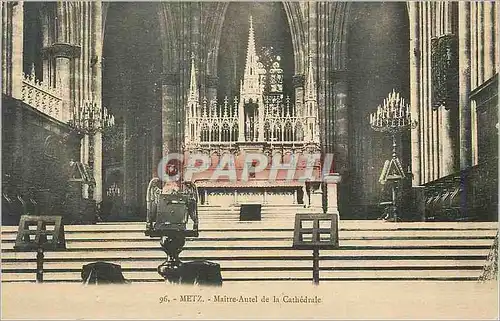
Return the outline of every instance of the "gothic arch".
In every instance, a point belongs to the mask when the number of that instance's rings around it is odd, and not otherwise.
[[[217,3],[216,14],[207,16],[207,18],[209,34],[212,34],[216,36],[210,38],[209,43],[209,51],[207,59],[208,73],[215,76],[217,75],[217,64],[219,48],[222,31],[224,20],[229,3],[230,2],[221,2]]]
[[[339,44],[331,47],[331,56],[332,58],[331,63],[334,70],[345,70],[347,67],[347,56],[348,28],[349,16],[351,8],[351,2],[337,2],[331,4],[329,17],[334,17],[329,26],[330,30],[330,44]]]
[[[158,17],[160,25],[161,41],[163,55],[163,71],[173,71],[175,68],[177,45],[177,41],[175,33],[176,28],[175,23],[174,15],[170,9],[169,5],[173,5],[171,4],[161,2],[160,7],[161,9],[158,13]],[[171,62],[170,65],[167,63]]]
[[[283,2],[283,4],[288,20],[290,31],[292,38],[292,43],[294,51],[294,55],[295,73],[305,73],[305,52],[304,48],[305,42],[305,25],[303,20],[299,2]]]
[[[294,60],[294,68],[296,73],[305,72],[305,58],[304,54],[305,36],[305,25],[303,20],[299,2],[282,2],[287,18],[292,41]],[[207,30],[214,31],[213,34],[209,42],[211,47],[215,49],[215,53],[209,56],[207,60],[209,71],[212,75],[217,75],[217,59],[219,52],[219,45],[222,34],[222,30],[229,2],[222,2],[224,3],[219,3],[215,15],[209,22]]]

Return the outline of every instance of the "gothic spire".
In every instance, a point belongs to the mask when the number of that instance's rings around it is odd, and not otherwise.
[[[316,87],[315,76],[313,68],[313,58],[311,54],[309,54],[308,61],[308,67],[306,81],[306,86],[305,101],[317,101],[317,94]]]
[[[239,94],[245,95],[260,94],[259,91],[260,88],[259,83],[259,74],[258,57],[256,51],[255,40],[254,35],[253,20],[251,15],[250,17],[250,25],[249,30],[247,51],[245,67],[242,85],[242,92]]]
[[[188,99],[188,102],[197,103],[199,100],[199,94],[198,90],[196,73],[194,52],[191,56],[191,60],[190,81],[190,87]]]

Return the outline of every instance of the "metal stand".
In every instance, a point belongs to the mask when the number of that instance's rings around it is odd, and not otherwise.
[[[163,236],[160,242],[161,247],[166,254],[168,259],[158,266],[158,273],[167,280],[170,274],[176,269],[179,268],[182,263],[179,257],[185,243],[185,236],[180,232],[178,233],[171,233],[167,236]]]
[[[395,223],[398,219],[397,214],[398,211],[397,204],[396,185],[403,177],[400,178],[396,178],[392,180],[391,185],[391,193],[392,205],[391,209],[392,213],[389,213]],[[393,140],[392,147],[393,147],[392,152],[392,158],[396,163],[397,165],[401,166],[401,162],[397,156],[396,147],[397,147],[395,134],[392,134],[392,142]]]
[[[43,248],[39,247],[37,251],[37,257],[36,255],[37,263],[36,282],[39,283],[43,283],[43,270],[44,256],[44,252]]]
[[[36,283],[43,283],[43,273],[44,251],[66,250],[65,242],[64,227],[61,216],[39,216],[23,215],[20,219],[16,241],[14,248],[15,251],[28,251],[37,253],[36,258],[37,263],[36,272]],[[52,228],[48,230],[47,226],[52,226]]]
[[[298,213],[295,217],[295,222],[293,248],[295,249],[308,250],[313,249],[313,285],[319,285],[320,277],[320,271],[319,262],[320,258],[319,253],[320,249],[339,249],[338,226],[338,215],[334,214],[306,214]],[[306,235],[310,237],[305,238]],[[307,225],[310,227],[305,227]]]
[[[396,148],[397,147],[395,134],[393,132],[392,137],[392,155],[391,159],[386,161],[379,180],[382,185],[385,185],[388,181],[391,185],[391,202],[383,202],[379,204],[387,206],[384,211],[383,219],[392,221],[397,222],[399,218],[398,215],[398,203],[397,190],[396,188],[397,184],[405,178],[405,174],[402,167],[401,162],[397,155]]]
[[[416,127],[417,122],[411,119],[410,107],[401,95],[393,90],[383,102],[383,104],[378,106],[376,111],[370,115],[370,124],[371,128],[377,131],[390,133],[392,136],[392,159],[385,162],[382,174],[379,180],[381,184],[385,184],[388,180],[392,182],[392,202],[390,210],[393,213],[387,213],[386,219],[392,216],[392,220],[397,221],[397,206],[396,202],[397,198],[395,185],[400,181],[406,178],[405,171],[403,171],[401,164],[396,152],[396,139],[395,134]],[[385,202],[379,205],[388,205]]]
[[[319,283],[319,247],[318,249],[317,247],[313,249],[313,283],[316,285],[320,284]]]

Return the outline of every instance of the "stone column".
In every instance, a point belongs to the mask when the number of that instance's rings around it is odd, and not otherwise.
[[[175,137],[178,134],[175,132],[176,124],[176,101],[177,89],[180,78],[178,73],[166,73],[163,78],[162,93],[162,157],[172,152],[176,152]]]
[[[102,85],[102,41],[101,43],[102,35],[102,4],[101,0],[98,0],[90,6],[94,8],[93,17],[93,22],[95,29],[90,40],[94,45],[94,51],[93,56],[96,58],[93,67],[93,78],[92,86],[94,96],[102,110]],[[103,181],[102,164],[103,160],[102,153],[103,148],[102,143],[102,131],[97,131],[94,136],[93,148],[94,150],[94,177],[96,184],[94,188],[94,200],[98,203],[102,202],[103,192]]]
[[[453,111],[445,108],[441,111],[442,113],[441,124],[440,123],[441,134],[439,138],[442,148],[442,154],[438,157],[442,159],[442,164],[443,168],[440,169],[439,177],[445,176],[451,174],[457,170],[456,165],[456,158],[455,144],[456,140],[453,139],[454,125],[453,119],[452,115]],[[451,107],[455,109],[455,106]]]
[[[3,1],[0,5],[2,9],[2,80],[2,93],[17,99],[22,99],[23,61],[23,1],[13,2],[7,2]],[[23,112],[21,108],[16,108],[14,122],[13,145],[14,143],[12,165],[14,179],[28,179],[28,172],[21,166],[27,162],[23,162],[23,145],[25,142],[23,139]],[[8,167],[4,163],[4,168]]]
[[[458,155],[457,140],[455,128],[457,124],[456,115],[456,105],[446,106],[439,111],[439,118],[440,122],[438,130],[439,134],[438,138],[440,147],[439,152],[439,158],[441,166],[438,177],[446,176],[458,170]],[[452,22],[454,18],[451,8],[451,4],[443,3],[442,10],[444,14],[444,20],[437,20],[442,23],[438,27],[446,34],[452,33]]]
[[[484,80],[488,80],[493,76],[495,69],[494,64],[495,60],[495,50],[494,46],[495,40],[493,34],[495,32],[494,27],[495,27],[494,23],[495,17],[493,14],[493,10],[494,2],[485,1],[483,6],[484,24]]]
[[[72,59],[80,56],[81,47],[67,43],[55,43],[49,48],[56,61],[56,85],[60,88],[63,102],[61,117],[62,121],[66,122],[70,120],[72,108],[71,103],[72,90],[71,79],[71,61]]]
[[[470,70],[471,66],[470,56],[471,52],[470,41],[470,8],[471,4],[468,2],[458,2],[459,10],[459,43],[461,44],[459,47],[459,115],[460,141],[460,169],[465,169],[471,166],[472,159],[471,140],[471,111],[469,97],[471,86]]]
[[[347,71],[335,71],[330,74],[330,80],[333,85],[334,83],[334,120],[333,118],[334,126],[334,134],[333,151],[327,151],[335,153],[334,163],[335,171],[339,173],[343,173],[347,171],[349,166],[348,149],[349,143],[348,120],[347,94],[348,92],[347,75]]]
[[[421,54],[420,49],[420,26],[418,10],[420,4],[416,2],[408,2],[409,9],[410,41],[409,55],[410,57],[410,97],[411,119],[418,121],[420,118],[420,58]],[[412,185],[417,186],[422,183],[421,178],[420,141],[420,129],[424,125],[419,122],[416,127],[411,129],[411,159]]]
[[[22,91],[23,67],[23,4],[22,0],[17,2],[2,2],[2,51],[2,92],[17,99],[22,99],[21,89]]]
[[[151,154],[151,170],[150,177],[148,178],[158,177],[159,173],[157,172],[159,164],[162,158],[161,147],[157,138],[158,138],[159,132],[158,134],[159,129],[158,125],[155,123],[151,131],[151,138],[152,144],[151,142],[152,147]],[[161,115],[161,113],[156,111],[157,115]]]
[[[341,176],[337,173],[331,173],[325,177],[325,181],[327,188],[327,209],[326,213],[329,214],[334,214],[339,215],[338,207],[338,203],[337,186],[341,181]]]

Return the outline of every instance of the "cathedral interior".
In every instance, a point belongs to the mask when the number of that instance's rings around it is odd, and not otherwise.
[[[279,155],[314,153],[333,155],[333,167],[328,171],[342,176],[338,189],[338,209],[341,219],[374,220],[384,214],[381,205],[391,197],[390,189],[379,181],[386,160],[391,159],[394,143],[402,177],[396,185],[403,221],[496,221],[498,217],[498,111],[499,29],[497,2],[126,2],[82,1],[62,2],[2,1],[2,225],[18,225],[21,214],[62,215],[68,224],[145,220],[147,183],[158,174],[158,165],[168,153],[203,153],[216,160],[228,153],[254,152]],[[231,206],[248,201],[313,205],[319,213],[327,207],[325,187],[320,181],[301,184],[270,183],[256,176],[246,184],[199,179],[196,183],[202,204],[222,203]],[[414,125],[393,136],[372,129],[371,116],[393,90],[405,99]]]

